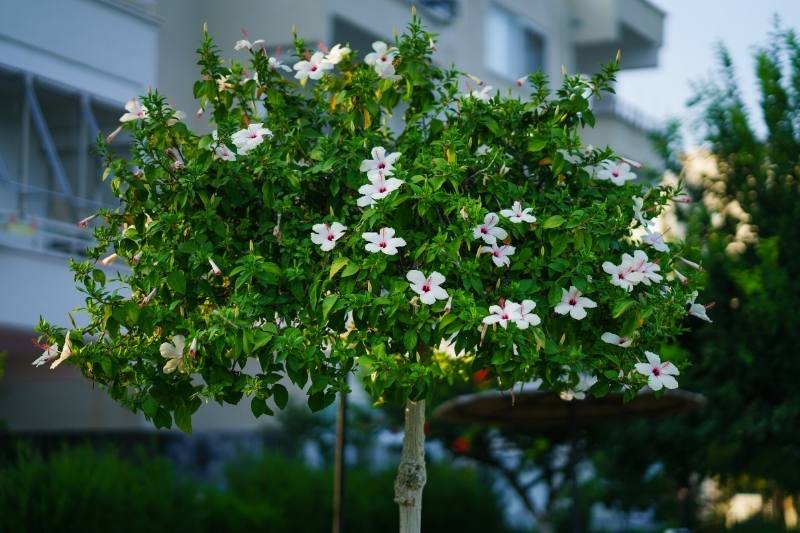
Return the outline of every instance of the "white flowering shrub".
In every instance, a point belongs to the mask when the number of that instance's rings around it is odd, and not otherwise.
[[[99,211],[90,260],[72,264],[89,322],[66,329],[42,322],[40,330],[49,345],[38,364],[69,362],[126,406],[143,412],[157,426],[191,428],[191,414],[205,401],[236,403],[247,397],[256,416],[287,404],[286,377],[303,389],[313,410],[328,406],[356,370],[376,402],[423,399],[434,384],[476,369],[488,369],[502,390],[538,377],[551,389],[601,395],[610,390],[676,388],[677,366],[659,359],[659,347],[681,331],[689,302],[706,312],[692,297],[698,274],[690,269],[672,273],[682,247],[652,231],[635,238],[679,191],[669,187],[646,188],[635,174],[635,163],[581,144],[579,130],[595,123],[588,101],[609,89],[617,66],[613,63],[591,78],[568,74],[554,94],[541,72],[519,81],[525,96],[496,91],[432,62],[433,38],[415,19],[393,47],[379,42],[362,63],[344,45],[316,52],[296,38],[296,62],[270,57],[260,42],[241,41],[235,46],[247,64],[223,61],[207,34],[199,50],[201,77],[193,89],[215,130],[207,135],[191,132],[161,95],[153,92],[129,103],[121,126],[134,137],[130,161],[104,152],[112,189],[121,202],[119,208]],[[125,260],[130,267],[111,280],[102,265]],[[387,125],[390,116],[402,118],[400,131]]]

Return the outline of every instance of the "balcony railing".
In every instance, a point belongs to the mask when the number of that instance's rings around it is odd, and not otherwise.
[[[613,95],[606,95],[601,99],[592,101],[591,107],[596,116],[607,115],[611,115],[623,121],[629,125],[646,133],[652,132],[658,128],[660,124],[659,120],[631,104]]]

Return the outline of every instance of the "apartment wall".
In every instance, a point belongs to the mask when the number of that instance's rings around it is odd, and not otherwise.
[[[157,33],[159,27],[155,18],[133,8],[123,8],[123,3],[110,0],[38,0],[13,3],[13,8],[4,7],[0,22],[0,62],[42,76],[121,102],[155,84],[158,49]]]

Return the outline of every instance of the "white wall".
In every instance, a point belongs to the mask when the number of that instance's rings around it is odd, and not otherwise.
[[[157,19],[143,14],[139,16],[133,15],[134,10],[115,7],[114,1],[88,0],[0,0],[0,62],[24,70],[118,101],[123,102],[156,83],[157,53]]]

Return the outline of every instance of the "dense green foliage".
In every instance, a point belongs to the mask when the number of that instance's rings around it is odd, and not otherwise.
[[[725,474],[747,474],[773,479],[787,489],[800,490],[800,393],[794,379],[800,367],[800,317],[794,310],[800,303],[800,143],[800,46],[793,31],[774,34],[771,44],[756,54],[757,76],[766,133],[760,136],[741,99],[729,56],[722,50],[723,80],[700,95],[696,104],[703,112],[707,141],[718,166],[719,176],[705,176],[695,189],[698,200],[703,193],[708,201],[698,202],[688,218],[691,238],[703,246],[703,263],[708,272],[708,299],[718,303],[713,313],[716,327],[701,328],[684,338],[683,346],[695,355],[696,365],[691,374],[691,386],[707,394],[710,403],[703,416],[704,423],[692,431],[703,445],[695,455],[709,471]]]
[[[196,532],[241,531],[324,533],[330,531],[330,498],[331,474],[329,470],[315,470],[298,461],[270,455],[258,458],[243,458],[228,469],[224,490],[177,477],[171,463],[142,454],[134,459],[124,459],[115,453],[94,451],[89,448],[63,449],[47,458],[22,450],[13,462],[0,466],[0,530],[10,533],[57,531],[103,532],[192,531]],[[428,473],[437,490],[425,491],[425,531],[506,532],[497,498],[473,471],[433,464]],[[368,533],[392,529],[387,525],[397,522],[397,511],[390,498],[370,496],[391,493],[393,473],[387,470],[373,472],[355,467],[348,473],[347,532]]]
[[[460,72],[441,69],[432,62],[432,39],[415,18],[390,52],[397,78],[346,57],[318,80],[289,81],[260,47],[251,49],[248,71],[238,62],[225,63],[207,34],[199,51],[202,77],[193,88],[217,128],[215,136],[191,133],[161,96],[154,92],[140,99],[144,112],[124,124],[135,140],[131,161],[106,155],[112,188],[121,201],[120,209],[103,211],[91,259],[96,260],[112,251],[131,264],[131,271],[111,281],[93,261],[73,264],[77,282],[85,294],[89,323],[67,330],[44,323],[39,326],[49,343],[71,342],[70,362],[122,403],[141,411],[158,426],[191,427],[191,415],[204,400],[235,403],[248,396],[255,415],[270,413],[269,398],[281,409],[288,400],[283,375],[307,391],[313,410],[330,404],[353,368],[361,367],[367,389],[377,401],[421,399],[435,383],[472,368],[490,368],[501,389],[538,377],[554,390],[574,387],[580,373],[596,375],[595,395],[624,387],[632,395],[647,379],[632,369],[645,350],[655,351],[680,332],[691,288],[667,277],[682,246],[674,244],[668,252],[647,251],[665,280],[643,283],[630,292],[612,284],[601,266],[645,246],[632,237],[635,196],[643,197],[643,216],[655,217],[678,191],[670,187],[646,189],[637,181],[600,181],[598,168],[624,164],[609,150],[582,148],[578,131],[594,122],[588,99],[610,89],[616,63],[594,76],[565,75],[561,88],[551,94],[543,74],[529,75],[525,98],[481,92],[459,94]],[[511,209],[515,201],[532,210],[537,222],[517,223],[494,215],[507,235],[497,244],[516,247],[509,266],[497,266],[473,233],[489,214]],[[360,168],[377,146],[399,155],[391,170],[401,186],[369,207],[360,206],[358,191],[368,180]],[[541,325],[486,328],[484,321],[493,307],[511,301],[533,302]],[[415,270],[443,275],[448,297],[429,305],[413,293],[406,275]],[[367,252],[362,234],[390,226],[407,244],[395,255]],[[583,320],[554,313],[570,286],[597,304]],[[348,228],[327,252],[309,238],[315,225],[337,223]],[[261,144],[233,154],[231,144],[248,127],[262,132]],[[632,337],[633,348],[623,349],[600,340],[604,331]],[[466,357],[452,358],[430,349],[455,336],[455,351],[467,350]],[[196,352],[168,345],[177,334],[196,341]],[[316,61],[301,39],[296,39],[296,57]],[[250,374],[243,369],[250,358],[259,360],[261,372]],[[349,310],[354,316],[348,335],[341,335]],[[263,122],[272,135],[257,128]]]
[[[766,47],[758,48],[755,56],[760,95],[760,114],[750,113],[744,104],[729,54],[721,47],[718,78],[700,87],[694,105],[709,154],[690,158],[674,169],[685,174],[694,202],[679,213],[687,224],[687,240],[702,249],[702,263],[707,272],[705,300],[717,302],[710,314],[715,324],[698,328],[681,337],[680,347],[693,362],[682,377],[684,387],[704,394],[709,401],[703,410],[669,420],[642,421],[608,432],[594,461],[605,484],[608,501],[627,507],[649,505],[659,493],[665,514],[679,506],[684,525],[693,527],[696,516],[700,480],[709,475],[720,480],[725,494],[759,492],[770,498],[796,494],[800,487],[800,398],[795,378],[800,365],[800,319],[794,310],[800,303],[800,186],[800,121],[800,45],[794,32],[777,30]],[[660,146],[667,148],[681,146],[675,126]],[[782,529],[782,506],[768,520]],[[664,467],[649,477],[644,476],[656,459]],[[763,523],[752,530],[767,531]]]

